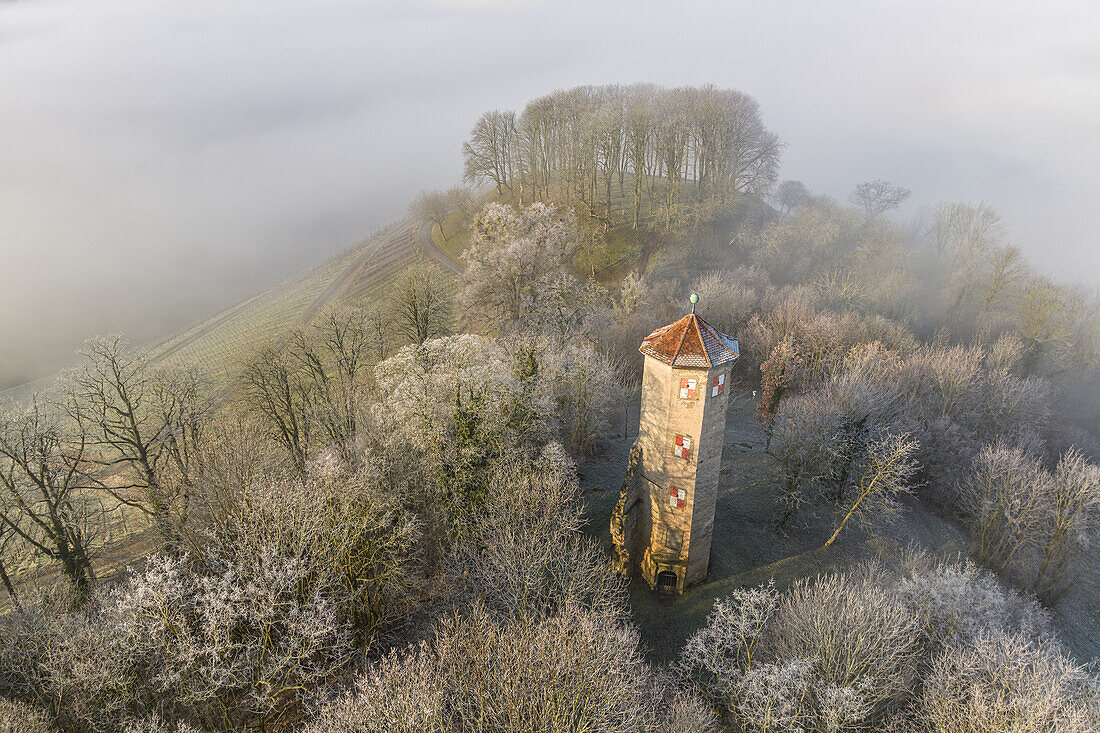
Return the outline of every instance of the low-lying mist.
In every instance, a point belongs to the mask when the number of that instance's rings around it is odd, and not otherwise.
[[[710,83],[740,89],[760,100],[764,122],[786,142],[781,177],[802,180],[813,190],[843,199],[856,181],[883,177],[913,189],[912,207],[943,199],[985,201],[1001,212],[1011,236],[1041,271],[1092,283],[1100,279],[1100,256],[1093,245],[1092,203],[1099,195],[1100,64],[1092,36],[1100,11],[1079,2],[1033,9],[1007,2],[980,12],[939,1],[906,10],[873,6],[841,16],[815,4],[779,10],[695,3],[509,4],[490,2],[348,3],[135,3],[112,1],[85,3],[44,1],[0,4],[0,389],[67,366],[82,341],[95,333],[124,332],[136,343],[153,341],[322,260],[366,233],[399,217],[417,189],[454,185],[461,174],[461,145],[477,116],[486,109],[514,108],[557,87],[646,80],[669,86]]]

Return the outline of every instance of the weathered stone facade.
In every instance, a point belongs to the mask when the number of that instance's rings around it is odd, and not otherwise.
[[[724,425],[729,396],[727,389],[731,366],[737,355],[737,341],[711,328],[694,313],[646,338],[640,350],[645,354],[638,439],[631,452],[628,471],[612,521],[612,536],[616,549],[616,566],[624,572],[638,568],[651,587],[676,593],[706,577],[709,564],[716,499],[724,442]]]

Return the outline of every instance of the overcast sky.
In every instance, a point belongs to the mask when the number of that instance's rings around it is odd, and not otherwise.
[[[148,341],[263,289],[400,216],[417,189],[456,184],[461,174],[460,146],[480,111],[521,107],[528,99],[562,87],[591,83],[714,84],[743,90],[759,98],[765,121],[787,144],[781,176],[801,180],[813,191],[843,199],[856,181],[881,177],[912,188],[914,205],[947,199],[989,202],[1001,212],[1011,237],[1041,270],[1094,285],[1100,281],[1100,254],[1095,233],[1100,187],[1100,8],[1097,2],[637,2],[205,2],[0,1],[0,386],[66,365],[83,339],[96,333],[125,332],[136,342]]]

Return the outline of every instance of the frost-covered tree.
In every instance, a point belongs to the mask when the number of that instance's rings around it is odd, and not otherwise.
[[[569,606],[546,618],[531,617],[500,621],[476,605],[468,615],[443,621],[432,640],[389,655],[366,671],[352,692],[323,708],[307,733],[400,732],[457,733],[491,730],[506,733],[558,730],[585,730],[629,733],[667,731],[716,731],[714,715],[692,698],[667,687],[641,656],[637,631],[616,621]]]
[[[959,487],[959,502],[972,533],[975,556],[982,562],[998,570],[1016,576],[1049,603],[1056,603],[1077,579],[1074,563],[1097,524],[1100,507],[1100,468],[1088,462],[1078,450],[1072,449],[1063,455],[1054,471],[1046,471],[1035,458],[1018,449],[989,445],[979,453],[966,480]]]
[[[474,235],[470,246],[462,256],[467,266],[463,274],[463,302],[482,316],[508,329],[525,320],[532,312],[545,287],[545,280],[559,277],[569,265],[579,241],[578,232],[556,210],[542,203],[533,204],[519,211],[508,206],[493,203],[487,206],[474,224]]]
[[[461,534],[466,528],[466,518],[483,506],[487,491],[486,478],[493,465],[506,456],[510,460],[525,462],[535,457],[558,430],[552,387],[541,377],[537,359],[510,353],[496,340],[465,333],[406,347],[376,366],[377,402],[371,407],[361,440],[382,463],[384,472],[396,486],[407,485],[429,512],[442,512],[439,521],[447,521],[454,532]]]
[[[624,396],[624,390],[617,371],[607,358],[592,346],[582,342],[564,341],[560,345],[546,344],[538,349],[539,378],[547,383],[554,396],[556,416],[560,427],[562,439],[574,455],[582,456],[592,455],[605,442],[609,427],[609,416]]]
[[[948,650],[934,661],[914,710],[912,725],[903,729],[917,733],[952,733],[959,730],[974,733],[1000,733],[1004,731],[1056,731],[1068,733],[1085,733],[1100,728],[1100,678],[1073,661],[1054,645],[1037,643],[1023,636],[1008,633],[980,637],[972,647]]]
[[[488,479],[488,492],[483,513],[471,519],[470,540],[459,553],[468,593],[499,615],[542,616],[568,606],[583,607],[607,617],[626,619],[626,601],[624,583],[613,573],[606,555],[582,533],[583,513],[574,465],[560,445],[552,443],[529,466],[517,461],[495,466]]]

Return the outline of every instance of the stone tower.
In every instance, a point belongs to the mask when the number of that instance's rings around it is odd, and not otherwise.
[[[730,371],[739,354],[737,340],[716,330],[693,312],[699,296],[692,294],[692,313],[646,336],[638,350],[645,355],[638,440],[631,451],[631,465],[611,523],[617,563],[622,571],[637,567],[652,588],[668,592],[682,592],[684,587],[705,578],[709,564],[717,490],[722,457]]]

